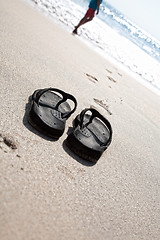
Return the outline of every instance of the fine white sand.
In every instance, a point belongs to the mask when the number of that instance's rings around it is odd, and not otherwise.
[[[0,0],[0,87],[1,91],[0,98],[0,215],[0,240],[7,240],[54,240],[142,240],[159,240],[160,232],[160,154],[160,97],[143,86],[137,81],[87,47],[77,38],[59,27],[21,0]],[[75,96],[78,102],[77,111],[68,119],[65,134],[57,141],[52,141],[37,132],[27,122],[28,97],[38,88],[54,87],[59,88]],[[94,107],[104,115],[110,122],[113,128],[113,141],[107,150],[95,165],[91,165],[68,150],[64,143],[69,129],[75,116],[83,109],[90,106]]]

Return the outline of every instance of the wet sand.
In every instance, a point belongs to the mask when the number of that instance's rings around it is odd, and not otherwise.
[[[143,86],[121,69],[100,56],[81,42],[79,38],[65,31],[21,0],[0,0],[0,86],[1,91],[0,98],[0,109],[1,113],[0,126],[0,240],[28,240],[32,239],[61,240],[99,240],[138,240],[142,239],[149,240],[158,240],[160,235],[160,151],[159,145],[160,141],[160,97]],[[78,102],[77,111],[68,119],[65,133],[58,141],[54,141],[40,134],[27,123],[28,107],[28,98],[37,89],[51,87],[59,88],[75,96]],[[81,110],[90,106],[94,107],[104,115],[110,122],[113,128],[113,140],[108,149],[95,165],[90,164],[72,153],[65,145],[65,140],[72,125],[72,121]]]

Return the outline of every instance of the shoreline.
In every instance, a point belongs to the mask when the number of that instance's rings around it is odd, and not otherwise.
[[[80,41],[104,58],[112,64],[114,65],[118,65],[118,68],[122,69],[122,71],[124,71],[132,77],[137,80],[145,87],[146,87],[159,96],[160,96],[160,88],[151,83],[149,79],[145,78],[142,73],[139,73],[132,70],[131,66],[129,66],[122,62],[117,60],[117,59],[110,55],[105,52],[104,49],[102,50],[93,42],[88,39],[85,39],[84,36],[74,36],[78,38],[79,38]],[[65,25],[66,24],[62,22],[53,15],[48,12],[46,11],[48,10],[41,9],[35,2],[31,2],[31,0],[23,0],[27,3],[32,7],[38,11],[41,15],[46,17],[47,18],[52,22],[55,24],[56,24],[64,30],[71,34],[73,34],[69,31],[71,30],[69,26]],[[147,57],[149,57],[158,63],[160,63],[151,56],[144,51],[144,55],[145,53]],[[136,47],[142,51],[144,50],[135,44]],[[131,42],[131,44],[133,44],[130,40],[126,38],[127,41]],[[67,27],[67,31],[66,29]]]
[[[0,25],[1,51],[0,84],[1,91],[0,98],[1,119],[0,130],[0,177],[1,201],[0,205],[1,217],[0,240],[25,240],[37,239],[50,240],[54,239],[59,240],[65,239],[76,240],[107,240],[149,239],[159,240],[160,231],[159,210],[160,193],[159,188],[160,177],[159,173],[160,167],[159,157],[160,153],[159,145],[160,139],[160,108],[159,103],[160,97],[142,85],[118,66],[103,58],[79,40],[40,14],[23,0],[0,0],[1,6]],[[46,88],[47,87],[55,87],[74,95],[78,103],[76,112],[68,119],[63,136],[57,141],[52,141],[40,134],[29,125],[27,120],[29,104],[28,99],[36,89]],[[72,125],[74,118],[85,108],[92,106],[109,120],[113,129],[113,139],[110,146],[95,165],[91,165],[68,150],[65,144],[65,140]]]

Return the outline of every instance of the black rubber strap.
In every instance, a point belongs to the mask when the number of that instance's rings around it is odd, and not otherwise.
[[[63,98],[58,102],[56,107],[58,110],[58,106],[62,103],[66,101],[68,99],[72,100],[74,103],[74,108],[69,112],[63,114],[63,117],[66,118],[70,117],[71,114],[75,111],[77,106],[77,102],[74,96],[72,96],[72,95],[65,92],[59,89],[53,88],[46,88],[42,90],[41,91],[38,95],[37,102],[38,106],[39,104],[39,100],[42,95],[46,92],[48,91],[52,91],[57,92],[61,94]]]
[[[91,108],[87,108],[83,110],[80,115],[80,127],[82,128],[84,127],[83,122],[84,116],[87,111],[90,111],[92,114],[88,123],[91,123],[94,118],[96,117],[100,119],[101,121],[102,119],[102,122],[106,125],[110,132],[110,136],[108,141],[108,145],[111,141],[112,139],[112,128],[110,122],[99,113],[96,109]]]

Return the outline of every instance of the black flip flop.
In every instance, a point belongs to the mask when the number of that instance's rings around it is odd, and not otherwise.
[[[65,127],[66,120],[68,119],[75,110],[77,106],[77,102],[75,98],[71,95],[60,90],[55,88],[48,88],[44,89],[39,89],[34,92],[32,96],[31,103],[31,105],[28,118],[28,122],[36,129],[47,136],[58,139],[60,137],[61,137],[64,131]],[[66,103],[67,99],[69,99],[73,101],[74,105],[72,111],[70,106],[67,102]],[[59,93],[61,96],[57,95],[55,92]]]
[[[69,134],[66,140],[66,145],[75,153],[79,156],[86,160],[88,160],[92,162],[97,162],[97,161],[110,144],[112,139],[112,129],[111,125],[108,120],[101,115],[97,110],[90,108],[86,108],[88,109],[85,109],[75,118],[74,123],[73,132]],[[91,115],[86,114],[87,111],[91,111]]]

